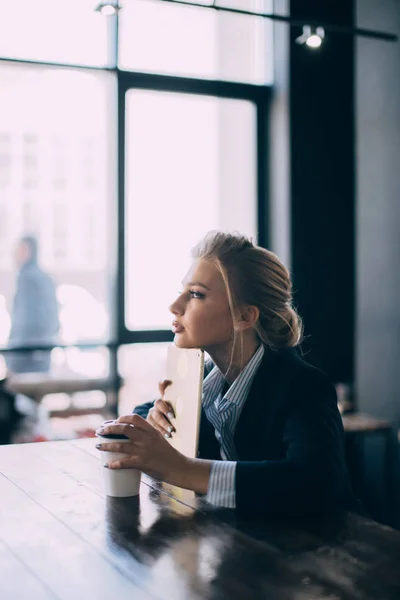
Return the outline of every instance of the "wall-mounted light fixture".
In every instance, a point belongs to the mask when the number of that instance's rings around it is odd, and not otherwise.
[[[116,15],[119,11],[121,7],[119,5],[118,0],[103,0],[96,6],[95,11],[99,11],[102,15],[107,16],[112,16]]]
[[[325,32],[324,28],[319,26],[314,28],[309,25],[304,25],[302,35],[298,37],[295,41],[299,44],[306,44],[309,48],[316,49],[320,47],[325,37]]]
[[[323,22],[309,21],[310,25],[304,25],[304,20],[276,14],[250,10],[246,10],[219,4],[220,0],[211,0],[206,4],[201,0],[157,0],[160,2],[186,6],[193,8],[198,8],[208,10],[214,10],[224,13],[230,13],[238,15],[260,17],[274,21],[285,23],[291,26],[299,26],[303,27],[303,34],[297,39],[298,43],[303,43],[312,48],[319,48],[325,36],[325,32],[364,37],[391,42],[398,42],[398,38],[397,34],[363,28],[343,26],[327,22]],[[102,0],[95,9],[102,14],[110,16],[117,14],[121,8],[118,0]],[[313,27],[314,31],[304,34]]]

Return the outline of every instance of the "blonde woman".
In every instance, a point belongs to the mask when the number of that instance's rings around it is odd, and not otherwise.
[[[192,264],[183,282],[183,290],[171,306],[176,345],[181,348],[203,348],[213,361],[206,363],[198,459],[190,459],[177,451],[165,439],[174,434],[169,405],[162,399],[137,407],[134,414],[119,418],[116,423],[105,428],[104,433],[123,433],[131,439],[131,444],[108,443],[99,445],[99,449],[127,453],[126,459],[109,463],[108,468],[135,467],[152,476],[203,495],[213,505],[237,509],[240,514],[294,516],[325,513],[349,507],[351,501],[343,445],[343,430],[334,388],[325,374],[303,361],[297,348],[301,339],[301,322],[292,305],[290,274],[275,254],[255,245],[245,236],[212,231],[194,248]]]

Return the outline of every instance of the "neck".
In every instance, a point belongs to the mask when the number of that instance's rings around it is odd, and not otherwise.
[[[233,342],[230,342],[210,347],[204,349],[210,356],[213,362],[219,369],[227,381],[231,385],[243,369],[248,363],[257,350],[260,344],[259,340],[254,332],[250,331],[243,334],[243,346],[239,341],[232,355],[232,347]]]

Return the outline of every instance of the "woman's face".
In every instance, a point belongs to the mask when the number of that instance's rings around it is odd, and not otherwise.
[[[174,343],[181,348],[201,348],[205,350],[228,343],[233,339],[233,325],[226,288],[221,274],[215,265],[210,261],[202,259],[197,259],[192,264],[182,283],[182,292],[169,308],[174,315],[173,330],[175,334]]]

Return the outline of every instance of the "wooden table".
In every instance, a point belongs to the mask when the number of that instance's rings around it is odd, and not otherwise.
[[[113,598],[186,600],[204,598],[291,600],[325,599],[336,600],[400,600],[400,533],[355,515],[346,515],[342,518],[301,522],[259,522],[238,520],[234,511],[213,510],[190,492],[168,487],[146,478],[142,483],[140,498],[114,499],[104,497],[99,459],[92,440],[53,442],[0,447],[0,600],[109,600]]]

